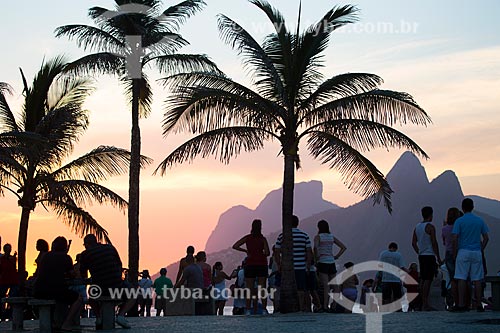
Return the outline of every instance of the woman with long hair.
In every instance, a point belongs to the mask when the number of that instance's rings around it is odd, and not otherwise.
[[[66,277],[71,274],[73,267],[72,258],[67,254],[68,244],[66,238],[59,236],[52,241],[51,250],[45,254],[39,266],[39,271],[37,279],[34,286],[34,297],[38,299],[55,300],[60,303],[67,305],[69,309],[60,329],[63,331],[71,331],[72,327],[72,322],[75,316],[80,313],[80,310],[83,303],[81,296],[77,292],[70,290],[66,282]]]
[[[346,246],[331,233],[328,222],[324,220],[320,220],[317,225],[318,229],[318,233],[314,239],[314,254],[316,259],[319,278],[322,291],[323,310],[328,311],[329,307],[329,281],[334,278],[337,272],[335,262],[346,250]],[[333,246],[335,245],[340,248],[336,255],[333,254]]]
[[[457,282],[454,278],[455,272],[455,260],[453,250],[452,232],[455,221],[464,214],[456,207],[448,208],[445,224],[442,229],[442,236],[443,244],[446,250],[445,255],[445,265],[448,272],[450,281],[451,289],[451,296],[453,300],[449,303],[458,302],[458,287]]]
[[[228,276],[223,270],[223,266],[221,262],[217,261],[213,266],[212,278],[212,282],[213,286],[215,299],[216,315],[222,316],[224,314],[224,310],[225,304],[228,298],[228,290],[226,287],[226,280],[230,280],[236,276],[234,270],[232,275]]]
[[[40,252],[35,260],[35,264],[37,267],[33,275],[35,278],[38,274],[39,266],[41,262],[44,255],[49,252],[49,245],[47,241],[43,239],[38,239],[36,243],[36,250]]]
[[[196,263],[200,268],[202,272],[203,276],[203,288],[206,292],[207,291],[211,288],[212,284],[211,274],[212,272],[212,267],[206,262],[207,260],[206,252],[204,251],[200,251],[196,254],[195,259],[196,257]]]
[[[262,234],[262,221],[259,219],[255,219],[252,223],[251,231],[250,234],[244,236],[233,245],[233,249],[243,252],[247,254],[246,265],[244,269],[245,279],[245,284],[250,290],[251,298],[247,296],[245,314],[248,315],[252,314],[251,309],[251,301],[253,298],[253,313],[256,314],[258,309],[259,296],[255,287],[256,280],[259,289],[265,289],[268,273],[267,258],[270,254],[269,246],[267,240]],[[266,307],[267,307],[267,298],[262,298],[263,314],[268,314]],[[246,248],[240,247],[245,244]]]

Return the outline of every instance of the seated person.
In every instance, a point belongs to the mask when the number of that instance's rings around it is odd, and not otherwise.
[[[92,284],[99,286],[102,292],[102,296],[110,296],[109,289],[125,288],[126,284],[122,279],[122,263],[118,254],[114,246],[110,244],[104,244],[98,243],[95,235],[90,234],[84,237],[84,245],[86,250],[81,253],[80,268],[82,276],[86,276],[88,270],[92,280]],[[135,299],[126,299],[120,308],[116,318],[116,323],[125,328],[131,328],[125,317],[126,312],[130,310],[135,304]],[[100,304],[94,300],[90,304],[96,315],[96,328],[103,324],[102,323]]]
[[[72,272],[73,266],[71,257],[67,254],[68,246],[67,240],[63,237],[58,237],[52,242],[51,251],[45,254],[42,259],[37,268],[38,274],[34,287],[34,298],[55,300],[67,304],[70,308],[68,314],[61,327],[62,330],[72,330],[72,320],[80,311],[82,304],[82,299],[78,293],[69,289],[66,283],[65,279]]]

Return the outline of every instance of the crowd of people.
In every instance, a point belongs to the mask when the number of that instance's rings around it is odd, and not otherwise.
[[[346,252],[348,247],[331,232],[329,223],[322,219],[317,224],[317,232],[312,241],[307,233],[299,228],[298,216],[292,218],[293,270],[301,311],[348,313],[353,311],[353,307],[335,302],[331,296],[336,293],[353,304],[359,300],[361,310],[365,312],[380,311],[385,304],[396,304],[396,309],[401,309],[404,292],[416,296],[409,300],[408,311],[429,311],[436,310],[430,303],[430,289],[440,270],[443,275],[443,293],[449,310],[456,312],[468,311],[472,308],[483,312],[485,267],[484,250],[488,242],[488,228],[482,219],[473,213],[474,205],[471,199],[467,198],[462,201],[462,211],[454,207],[449,209],[441,233],[444,249],[444,260],[440,254],[437,228],[433,224],[433,209],[429,207],[422,208],[422,221],[416,225],[411,242],[418,257],[418,265],[415,261],[407,267],[395,241],[379,254],[379,264],[389,264],[398,268],[404,275],[398,275],[382,270],[375,272],[374,278],[365,279],[360,287],[360,279],[354,270],[356,265],[349,261],[344,262],[341,283],[331,284],[332,279],[336,278],[338,261]],[[123,327],[131,327],[124,316],[138,304],[138,316],[151,316],[153,300],[157,316],[166,314],[171,301],[166,298],[165,290],[182,287],[202,290],[204,295],[210,294],[215,302],[215,315],[223,315],[225,306],[230,296],[234,296],[233,315],[268,315],[268,298],[273,302],[274,313],[280,311],[280,289],[282,278],[283,233],[271,248],[262,231],[262,221],[257,219],[252,222],[250,232],[234,243],[233,249],[245,253],[245,258],[241,265],[228,274],[224,270],[223,263],[219,261],[210,266],[205,252],[201,251],[196,254],[193,246],[188,246],[186,256],[179,261],[179,269],[174,282],[167,277],[167,268],[162,268],[158,277],[153,281],[148,270],[143,270],[136,284],[127,280],[118,252],[112,244],[100,244],[92,233],[83,238],[85,250],[76,256],[74,264],[68,253],[71,243],[63,237],[57,237],[50,246],[44,239],[37,240],[36,247],[39,253],[35,261],[37,267],[35,273],[27,281],[26,288],[33,297],[41,299],[53,299],[67,305],[67,317],[60,328],[71,329],[71,319],[81,311],[83,304],[88,303],[96,317],[96,327],[102,326],[99,300],[88,297],[86,285],[90,284],[100,287],[103,296],[108,296],[111,288],[141,289],[136,300],[125,296],[116,316],[116,322]],[[19,295],[19,276],[16,270],[17,255],[9,244],[5,244],[0,259],[0,296],[14,297]],[[2,306],[2,318],[8,316],[7,309]],[[244,295],[236,295],[235,290],[247,290]],[[262,290],[271,291],[270,296],[261,294]],[[235,282],[227,286],[227,280]]]

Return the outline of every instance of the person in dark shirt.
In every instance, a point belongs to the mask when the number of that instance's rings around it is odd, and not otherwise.
[[[66,238],[60,236],[53,241],[50,252],[46,253],[41,260],[37,268],[38,274],[34,287],[34,297],[40,299],[53,299],[64,304],[71,305],[67,316],[61,327],[62,330],[72,330],[72,319],[80,312],[82,304],[82,299],[78,293],[69,289],[65,281],[66,277],[72,272],[73,266],[71,257],[67,254],[68,244]]]
[[[11,244],[6,243],[3,247],[4,252],[3,256],[0,252],[0,298],[6,297],[8,291],[8,297],[14,297],[18,296],[19,286],[18,287],[19,278],[16,267],[17,261],[17,252],[11,255],[12,248]],[[5,319],[11,317],[11,311],[4,311],[3,305],[0,308],[0,320]]]
[[[108,288],[116,288],[122,286],[122,263],[118,254],[114,246],[110,244],[102,244],[98,243],[94,235],[87,235],[84,239],[84,245],[86,250],[81,253],[80,264],[80,271],[82,275],[85,275],[88,270],[90,272],[92,279],[92,284],[97,285],[102,288],[103,295],[109,296],[109,292]]]
[[[194,258],[188,257],[187,256],[186,261],[187,266],[184,268],[181,279],[175,284],[175,288],[179,288],[182,286],[192,289],[203,289],[204,285],[203,284],[203,274],[202,270],[199,265],[195,264]]]
[[[33,274],[34,277],[38,276],[39,266],[44,255],[49,252],[49,244],[43,239],[38,239],[36,243],[36,250],[40,252],[35,260],[35,264],[37,268]]]
[[[95,235],[89,233],[84,239],[85,251],[81,253],[80,270],[84,277],[89,270],[92,280],[92,284],[100,287],[103,296],[109,296],[109,289],[118,289],[126,287],[122,278],[122,263],[118,254],[114,246],[110,244],[102,244],[98,243]],[[135,305],[135,299],[127,299],[121,306],[116,318],[116,323],[125,328],[130,328],[129,324],[125,318],[125,314]],[[99,302],[93,300],[89,302],[96,314],[96,327],[101,325],[102,321]],[[125,296],[124,292],[122,295]]]

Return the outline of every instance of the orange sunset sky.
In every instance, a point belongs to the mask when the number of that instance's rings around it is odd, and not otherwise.
[[[500,6],[497,1],[403,1],[389,0],[379,1],[359,0],[354,3],[361,9],[359,25],[334,34],[326,56],[325,77],[347,72],[370,72],[380,75],[385,81],[383,88],[409,92],[431,117],[434,122],[426,128],[408,127],[402,129],[429,154],[430,159],[422,162],[431,180],[449,168],[454,170],[459,178],[465,194],[475,194],[500,200],[500,94],[500,25],[497,18]],[[221,213],[234,205],[242,204],[254,209],[267,192],[282,186],[282,158],[278,156],[279,148],[276,143],[269,143],[262,152],[242,155],[226,166],[213,159],[198,159],[192,164],[179,165],[162,177],[151,174],[165,156],[189,137],[181,135],[162,136],[161,123],[166,92],[160,85],[154,84],[155,101],[151,117],[141,120],[143,154],[154,159],[153,164],[142,172],[140,225],[141,247],[140,268],[155,272],[183,255],[187,245],[193,244],[197,250],[202,250]],[[9,101],[13,110],[19,110],[22,100],[22,89],[18,66],[30,80],[44,59],[63,53],[71,60],[83,54],[71,41],[54,39],[53,30],[60,25],[88,22],[85,10],[94,5],[113,8],[112,0],[77,1],[57,0],[45,1],[19,0],[2,4],[0,38],[3,44],[0,65],[0,81],[10,83],[16,91]],[[206,53],[231,77],[247,84],[248,79],[235,52],[219,40],[215,15],[222,12],[241,24],[259,40],[271,31],[263,14],[244,0],[216,0],[207,0],[208,7],[187,22],[180,32],[192,43],[183,52]],[[120,86],[114,78],[104,77],[97,80],[97,90],[88,100],[86,106],[91,112],[90,127],[75,148],[76,157],[102,144],[129,148],[130,126],[130,113]],[[324,198],[342,206],[347,206],[362,199],[346,190],[336,173],[307,156],[305,147],[301,149],[302,169],[297,172],[296,181],[321,180],[324,185]],[[83,242],[49,212],[38,206],[31,218],[29,230],[27,264],[29,270],[34,271],[35,243],[39,237],[50,241],[59,234],[73,240],[71,256],[83,250]],[[94,206],[87,208],[108,231],[126,266],[127,262],[127,215],[106,206]],[[13,196],[7,193],[0,200],[0,234],[3,243],[10,242],[16,250],[20,210]],[[346,1],[303,1],[303,25],[310,24],[318,19],[332,6]],[[386,174],[403,151],[377,150],[366,155]],[[298,1],[270,0],[272,4],[281,10],[292,27],[296,20]],[[112,178],[106,185],[127,198],[128,176]],[[149,70],[149,76],[154,80],[162,77]],[[392,31],[382,30],[387,23],[392,23]]]

